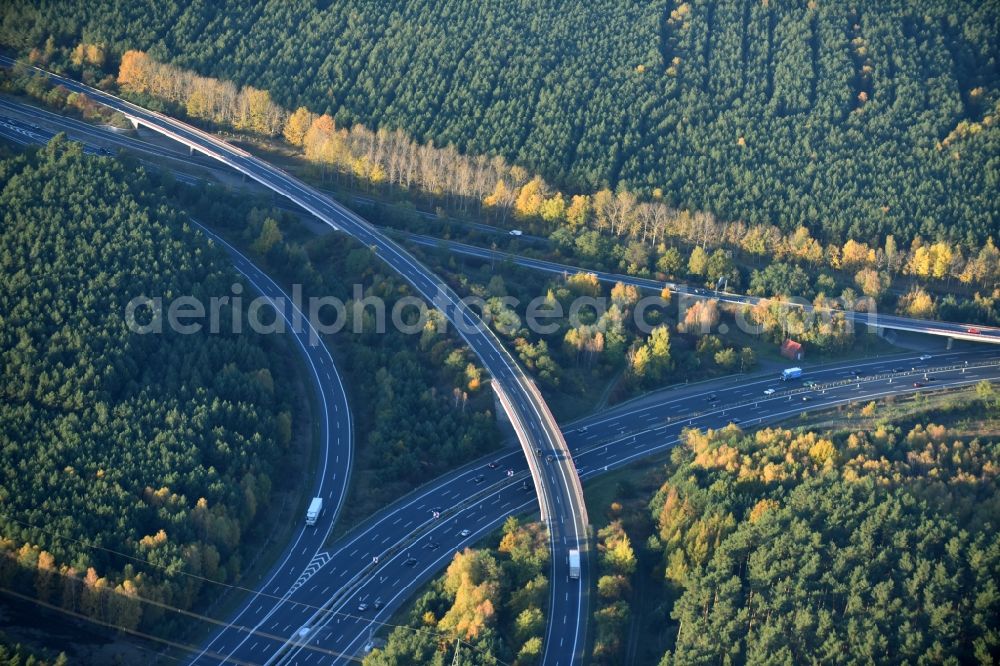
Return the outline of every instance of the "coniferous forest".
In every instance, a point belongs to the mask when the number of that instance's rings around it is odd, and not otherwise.
[[[626,480],[620,480],[611,507],[593,507],[609,515],[608,524],[596,531],[598,575],[594,603],[592,663],[610,666],[625,663],[630,635],[641,625],[644,645],[635,663],[684,664],[733,663],[992,663],[998,648],[1000,541],[996,533],[998,444],[994,436],[970,436],[961,417],[1000,414],[996,391],[985,382],[977,389],[980,399],[912,421],[882,421],[869,431],[772,428],[748,434],[735,425],[716,430],[688,430],[666,466],[646,471],[657,489],[649,501]],[[448,569],[406,613],[409,626],[394,629],[385,647],[364,660],[372,666],[451,663],[456,638],[463,641],[462,662],[467,664],[532,663],[533,635],[545,605],[534,599],[546,579],[538,576],[539,548],[532,553],[528,531],[512,520],[503,529],[498,554],[484,549],[456,554]],[[863,412],[871,416],[878,408],[872,402]],[[936,416],[946,423],[920,423]],[[657,652],[657,642],[671,647]]]
[[[998,60],[1000,13],[995,2],[929,0],[849,3],[717,1],[516,3],[410,2],[202,3],[24,2],[6,3],[0,18],[0,41],[18,49],[72,47],[82,40],[118,55],[131,48],[203,74],[267,90],[281,106],[332,114],[338,124],[403,130],[420,142],[454,146],[468,154],[499,154],[570,192],[620,186],[676,206],[754,224],[774,224],[787,232],[804,225],[824,243],[849,237],[877,243],[885,236],[944,238],[972,246],[997,233]]]
[[[657,572],[676,596],[671,616],[676,623],[674,647],[660,663],[799,663],[804,660],[911,663],[992,663],[998,649],[1000,545],[996,530],[998,442],[988,436],[974,438],[944,424],[879,424],[871,432],[799,432],[778,428],[746,434],[735,427],[706,432],[688,431],[683,446],[673,451],[671,473],[649,505],[657,528],[648,545],[663,556]],[[1000,404],[992,397],[979,406],[983,413],[997,413]]]
[[[128,325],[126,304],[137,296],[210,298],[252,291],[192,219],[223,235],[280,284],[345,303],[344,330],[327,337],[350,398],[352,451],[349,493],[333,539],[417,488],[426,519],[355,531],[379,545],[355,558],[363,568],[323,608],[344,615],[372,610],[366,665],[534,663],[552,661],[562,586],[580,577],[590,623],[581,646],[587,663],[997,663],[1000,659],[1000,399],[985,348],[1000,313],[1000,0],[563,0],[559,2],[428,0],[209,1],[7,0],[0,2],[0,52],[18,61],[0,69],[0,95],[17,110],[0,149],[0,591],[123,631],[172,637],[191,632],[193,612],[229,617],[215,591],[250,581],[282,543],[262,534],[288,504],[308,502],[294,475],[315,472],[302,455],[312,442],[306,382],[287,341],[230,325],[250,304],[222,309],[219,331],[139,333]],[[424,284],[412,263],[395,275],[379,252],[285,207],[279,191],[262,194],[226,176],[196,184],[176,158],[155,158],[148,173],[129,149],[90,157],[63,136],[10,156],[44,128],[26,129],[24,97],[137,138],[127,119],[31,68],[34,64],[210,130],[358,207],[462,295],[478,296],[498,338],[538,384],[564,426],[604,468],[583,468],[590,537],[558,544],[543,525],[513,517],[484,537],[505,485],[522,481],[495,457],[468,487],[433,506],[432,480],[499,448],[512,432],[497,414],[509,364],[474,355],[435,310],[409,335],[395,326],[381,333],[376,300],[395,313]],[[573,459],[549,429],[544,400],[511,372],[540,423],[523,404],[511,420],[541,490],[545,466],[567,472],[550,485],[574,491]],[[0,663],[64,663],[67,658],[0,634]],[[848,309],[966,323],[948,327],[880,319],[863,336]],[[661,301],[642,311],[642,288],[579,271],[621,272],[653,280]],[[297,620],[272,635],[309,645],[340,636]],[[401,589],[450,557],[448,568],[391,617]],[[539,293],[544,311],[572,313],[545,332],[521,324]],[[492,250],[469,258],[409,234],[425,232]],[[639,400],[588,426],[572,419],[633,397]],[[310,577],[333,540],[298,555]],[[611,306],[572,319],[573,304],[605,298]],[[576,503],[543,504],[547,519],[568,517]],[[514,255],[567,264],[542,274]],[[381,576],[405,550],[404,574]],[[809,354],[777,356],[794,338]],[[698,425],[667,441],[667,424]],[[763,299],[748,303],[718,292],[735,291]],[[813,306],[786,313],[790,297]],[[641,396],[670,383],[678,392]]]
[[[154,605],[139,604],[138,597],[184,609],[195,603],[208,581],[237,581],[244,564],[240,541],[258,510],[269,502],[276,466],[292,435],[291,391],[282,353],[272,337],[232,333],[224,310],[220,333],[179,334],[164,325],[162,334],[135,334],[125,325],[125,304],[136,296],[228,295],[236,278],[226,258],[166,203],[162,190],[141,171],[109,158],[85,157],[81,146],[56,139],[44,149],[0,161],[0,259],[5,277],[0,288],[0,368],[0,534],[0,585],[27,588],[44,601],[128,628],[156,626],[164,612]]]

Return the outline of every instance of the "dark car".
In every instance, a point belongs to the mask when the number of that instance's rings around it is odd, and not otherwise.
[[[496,469],[499,465],[498,461],[493,461],[488,464],[489,469]]]
[[[716,394],[712,393],[707,396],[706,400],[709,402],[714,402],[718,400],[718,396]]]
[[[895,367],[897,368],[893,368],[892,372],[896,373],[900,373],[905,371],[905,369],[900,367]]]
[[[924,384],[920,382],[914,382],[913,385],[913,387],[918,388],[924,387]]]
[[[382,605],[382,601],[378,599],[373,602],[373,609],[377,611],[377,610],[381,609]]]
[[[473,478],[473,481],[477,484],[479,484],[485,481],[485,476],[480,474]]]
[[[413,557],[409,557],[402,563],[406,566],[410,567],[414,567],[417,563],[417,559]]]

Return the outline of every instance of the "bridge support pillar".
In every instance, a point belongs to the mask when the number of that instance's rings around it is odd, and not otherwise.
[[[138,130],[140,125],[138,120],[136,118],[130,117],[129,116],[129,120],[135,130]]]
[[[953,348],[954,338],[948,336],[947,341],[946,348],[947,350],[951,350]]]

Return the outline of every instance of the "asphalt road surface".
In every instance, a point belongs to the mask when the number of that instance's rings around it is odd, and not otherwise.
[[[323,194],[252,155],[194,127],[64,77],[34,67],[37,72],[62,85],[124,115],[134,122],[171,138],[234,169],[283,196],[337,230],[344,231],[368,247],[412,285],[419,294],[443,313],[492,376],[491,384],[520,441],[538,496],[537,500],[548,528],[551,550],[550,621],[547,628],[543,659],[545,663],[562,666],[580,661],[586,641],[590,584],[588,519],[580,481],[563,436],[536,386],[487,325],[440,279],[377,228]],[[568,578],[568,552],[578,548],[584,556],[579,579]],[[14,61],[0,56],[0,63],[10,66]]]
[[[343,663],[361,653],[373,632],[425,583],[448,565],[454,553],[486,536],[509,516],[531,513],[538,507],[524,458],[517,450],[476,462],[432,482],[379,512],[329,548],[330,559],[251,637],[248,627],[235,628],[249,637],[232,657],[246,663],[328,664]],[[893,395],[966,386],[986,379],[1000,382],[1000,349],[986,347],[973,351],[939,353],[924,361],[914,354],[807,368],[802,379],[784,382],[774,374],[746,376],[731,384],[664,391],[569,425],[564,433],[582,478],[589,479],[656,454],[663,454],[676,443],[684,427],[721,427],[738,420],[744,429],[754,429],[811,411],[849,402],[864,403]],[[272,600],[257,600],[248,615],[260,615]],[[807,388],[803,382],[818,382],[816,388]]]
[[[295,566],[277,565],[271,575],[283,583],[258,591],[214,640],[198,663],[208,663],[227,656],[231,662],[257,663],[270,660],[287,663],[330,663],[359,652],[373,630],[421,584],[444,568],[456,550],[475,541],[499,525],[508,516],[532,511],[538,504],[523,453],[508,453],[493,461],[479,462],[435,481],[380,512],[327,551],[312,550],[314,557]],[[581,478],[588,478],[662,451],[676,443],[680,427],[712,427],[734,418],[751,428],[823,406],[905,392],[933,390],[998,378],[996,367],[976,367],[977,363],[1000,358],[1000,350],[984,350],[939,354],[927,361],[906,357],[817,369],[802,379],[821,382],[826,388],[811,391],[770,378],[746,377],[735,386],[716,389],[715,400],[708,401],[710,393],[687,391],[684,396],[659,402],[650,397],[580,422],[564,431]],[[979,333],[967,334],[971,326],[886,317],[877,323],[912,330],[915,321],[921,331],[990,342],[996,330],[977,326]],[[485,259],[508,259],[526,267],[561,273],[578,272],[582,269],[447,241],[446,248]],[[48,140],[30,127],[3,118],[0,133],[20,143]],[[659,290],[664,283],[630,276],[597,272],[599,279]],[[671,285],[677,292],[735,302],[753,302],[750,297]],[[569,615],[551,618],[549,641],[563,641],[546,647],[564,649],[567,632],[558,626],[572,624]],[[442,240],[410,234],[411,241],[439,248]],[[851,371],[862,371],[862,378],[856,381]],[[957,362],[961,367],[934,370]],[[775,388],[775,394],[764,395],[765,388]]]
[[[323,548],[345,501],[353,460],[353,425],[344,387],[330,352],[302,312],[297,312],[302,326],[296,326],[293,300],[281,287],[234,247],[199,223],[193,222],[201,231],[230,255],[236,268],[261,296],[289,305],[275,309],[285,321],[287,334],[294,338],[296,348],[302,353],[316,392],[318,413],[314,414],[323,444],[310,497],[322,497],[324,502],[320,517],[315,526],[305,525],[303,506],[301,520],[290,542],[257,590],[229,620],[230,624],[250,621],[246,610],[265,594],[277,595],[279,599],[290,597],[308,576],[308,572],[324,564],[328,557]],[[213,653],[228,640],[227,629],[223,627],[205,644],[203,652]]]

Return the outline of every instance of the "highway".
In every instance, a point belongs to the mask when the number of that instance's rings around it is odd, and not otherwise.
[[[587,269],[557,262],[518,255],[459,242],[406,232],[398,232],[409,242],[429,248],[444,249],[448,251],[485,260],[508,261],[522,267],[556,274],[569,275],[580,273],[592,273],[601,281],[609,283],[622,283],[657,292],[667,287],[675,294],[679,294],[695,299],[716,299],[721,303],[752,306],[769,299],[748,295],[697,287],[622,274]],[[1000,328],[974,324],[915,319],[901,316],[846,310],[824,310],[806,303],[789,304],[820,316],[824,313],[841,312],[855,324],[952,338],[975,342],[1000,344]]]
[[[345,389],[331,354],[306,316],[295,306],[291,297],[274,281],[229,243],[196,221],[191,221],[198,229],[230,255],[236,268],[258,293],[277,303],[288,305],[274,308],[285,321],[287,334],[294,338],[312,378],[316,393],[317,420],[323,446],[309,497],[323,497],[324,505],[320,518],[315,526],[306,526],[304,518],[305,506],[301,507],[301,516],[289,544],[257,589],[229,621],[230,625],[246,621],[248,611],[257,599],[267,599],[273,608],[280,608],[280,599],[288,598],[308,577],[309,572],[326,562],[328,557],[323,548],[343,507],[347,492],[353,460],[353,425]],[[204,646],[203,654],[221,654],[230,640],[225,628],[215,634]]]
[[[456,552],[479,541],[502,524],[507,516],[531,513],[538,507],[524,457],[515,450],[472,463],[433,481],[378,512],[329,548],[330,561],[288,599],[280,614],[273,615],[232,657],[244,663],[321,664],[344,663],[361,652],[372,634],[425,583],[445,568]],[[676,444],[684,427],[717,428],[739,420],[747,430],[793,418],[801,413],[848,403],[864,404],[887,396],[968,386],[982,380],[1000,381],[1000,348],[936,354],[926,361],[911,353],[886,358],[808,367],[802,381],[783,382],[772,373],[719,380],[700,386],[665,390],[566,426],[564,433],[582,478],[586,480],[666,451]],[[248,615],[260,615],[271,600],[260,600]],[[805,388],[803,381],[819,382],[815,389]],[[302,627],[308,627],[303,636],[294,637]],[[292,636],[291,642],[271,636]]]
[[[215,647],[225,646],[233,661],[296,663],[313,654],[309,663],[332,663],[342,654],[355,655],[367,640],[370,628],[385,620],[410,594],[447,564],[455,550],[478,540],[512,514],[529,512],[538,505],[528,472],[523,454],[505,454],[490,468],[484,460],[437,480],[387,508],[325,552],[331,558],[289,596],[278,612],[272,612],[282,598],[277,592],[257,595],[244,609],[243,620],[239,619]],[[846,382],[822,392],[804,392],[811,400],[802,403],[802,389],[792,390],[770,377],[745,377],[737,387],[715,389],[718,399],[706,414],[707,392],[687,392],[684,397],[667,399],[668,392],[652,396],[568,427],[563,434],[584,479],[672,447],[683,423],[704,427],[723,424],[728,417],[740,419],[750,428],[824,405],[873,398],[889,393],[919,391],[998,378],[995,368],[931,372],[936,379],[924,383],[922,370],[958,362],[1000,359],[999,350],[985,350],[939,354],[926,364],[911,356],[810,371],[806,379],[831,383]],[[555,273],[574,273],[583,269],[410,234],[419,244],[437,247],[446,242],[447,248],[485,259],[496,258]],[[610,282],[622,281],[658,291],[664,283],[609,273],[596,273],[600,279]],[[306,624],[310,627],[301,641],[271,640],[252,631],[291,637]],[[691,289],[692,296],[727,297],[726,293]],[[266,622],[244,623],[245,619],[269,614]],[[867,378],[846,383],[859,368]],[[229,636],[237,636],[241,645],[230,649]],[[779,389],[775,395],[763,397],[764,387]],[[441,519],[433,520],[430,510],[441,508]],[[369,604],[365,613],[356,610],[361,602]],[[685,286],[674,285],[675,291],[685,293]],[[912,387],[913,380],[928,387]],[[376,598],[382,608],[373,609]]]
[[[548,528],[551,547],[551,589],[549,622],[545,639],[543,661],[554,666],[565,666],[581,660],[586,638],[590,586],[589,547],[589,524],[579,477],[562,434],[536,386],[494,334],[443,281],[382,232],[346,208],[275,167],[199,129],[65,77],[33,67],[36,72],[129,118],[136,126],[142,125],[227,165],[286,198],[334,228],[343,231],[374,250],[381,259],[411,284],[418,294],[441,311],[480,360],[492,378],[491,384],[520,441],[535,486],[542,517]],[[568,577],[568,550],[579,549],[585,556],[580,578],[573,580]],[[0,56],[0,63],[12,66],[13,60]]]
[[[310,497],[324,497],[324,507],[320,519],[315,526],[307,526],[303,518],[292,533],[290,543],[263,578],[258,589],[229,620],[230,624],[246,621],[247,611],[257,600],[263,600],[275,609],[307,579],[310,572],[325,563],[328,557],[323,548],[343,507],[348,487],[354,455],[353,424],[344,386],[331,354],[306,316],[300,311],[296,313],[292,298],[275,282],[233,246],[193,219],[192,224],[229,255],[235,268],[258,293],[276,302],[288,303],[288,308],[275,308],[286,322],[286,329],[295,341],[294,347],[301,353],[315,391],[314,418],[322,447],[311,485]],[[32,124],[11,118],[0,118],[0,135],[20,145],[44,143],[52,138],[52,133]],[[230,639],[224,628],[211,637],[202,650],[205,655],[222,656],[221,651]],[[104,133],[78,121],[67,123],[73,133],[87,137],[87,129],[103,144],[107,139]],[[92,144],[83,149],[89,154],[105,154]],[[145,144],[150,154],[158,154],[162,147]],[[0,100],[0,111],[9,103]]]
[[[418,246],[447,251],[488,261],[508,261],[519,266],[554,274],[567,275],[578,273],[592,273],[602,282],[628,284],[657,293],[667,286],[674,293],[691,299],[714,298],[723,303],[752,306],[766,299],[748,295],[695,287],[687,285],[585,268],[445,239],[394,229],[390,232]],[[914,319],[895,315],[881,314],[871,315],[866,312],[841,311],[857,324],[948,337],[970,341],[1000,344],[1000,328],[974,324]],[[168,157],[177,157],[164,148],[145,142],[115,135],[109,137],[107,132],[81,122],[50,114],[65,121],[68,130],[84,138],[91,136],[116,143],[123,147]],[[21,143],[30,143],[25,139],[26,127],[9,127],[18,123],[15,119],[0,120],[0,132]],[[471,229],[496,234],[506,234],[503,230],[484,224],[467,224]],[[0,110],[23,111],[20,105],[0,99]],[[808,313],[822,314],[820,310],[807,303],[792,305],[802,308]],[[374,204],[374,199],[358,196],[353,199],[361,204]],[[36,130],[36,142],[47,140],[49,133]],[[547,239],[522,235],[519,239],[542,243]],[[188,175],[174,173],[178,179],[192,182],[196,180]],[[96,148],[88,148],[88,152],[96,152]]]

